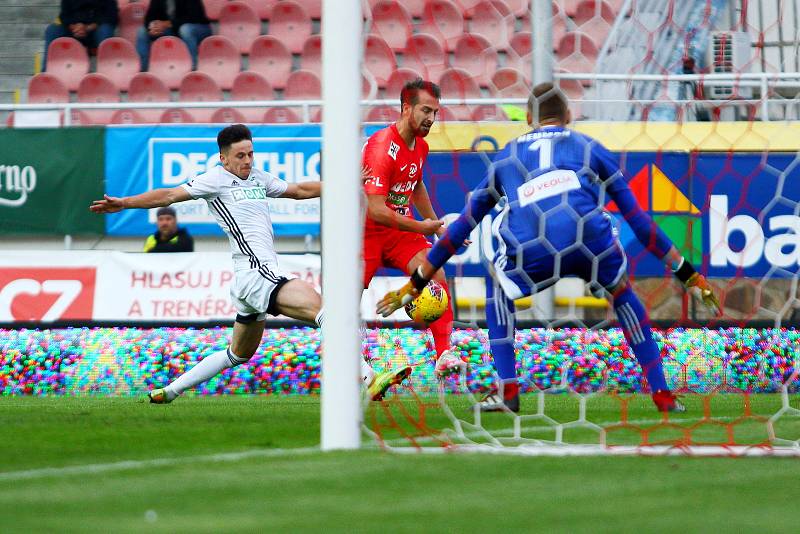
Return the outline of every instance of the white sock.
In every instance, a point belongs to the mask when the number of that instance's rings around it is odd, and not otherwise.
[[[324,323],[325,318],[324,313],[324,309],[320,309],[318,313],[315,318],[315,321],[318,326],[318,327],[322,328]]]
[[[361,358],[361,375],[363,386],[367,387],[371,384],[375,376],[375,372],[369,364]]]
[[[185,391],[202,383],[217,375],[224,370],[246,362],[247,360],[238,357],[231,352],[229,348],[225,350],[216,352],[204,358],[188,371],[179,377],[165,388],[167,394],[173,398],[181,394]]]

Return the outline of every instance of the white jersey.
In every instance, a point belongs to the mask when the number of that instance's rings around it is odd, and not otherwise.
[[[274,236],[267,198],[279,197],[286,191],[288,184],[272,175],[259,169],[252,169],[248,178],[244,180],[229,172],[221,166],[217,166],[207,172],[199,175],[182,186],[194,199],[204,198],[217,222],[228,236],[231,247],[235,271],[258,269],[267,277],[277,277],[279,272],[276,254],[274,248]]]

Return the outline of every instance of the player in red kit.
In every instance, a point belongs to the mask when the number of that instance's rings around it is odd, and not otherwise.
[[[435,214],[422,177],[422,171],[429,149],[424,137],[429,133],[439,110],[440,88],[435,84],[418,78],[405,84],[401,92],[401,118],[395,123],[373,134],[368,140],[363,150],[363,165],[370,173],[364,184],[367,201],[367,212],[364,236],[364,288],[368,285],[379,267],[399,268],[410,275],[425,259],[431,244],[426,238],[433,235],[442,236],[445,232],[444,222]],[[461,370],[466,364],[449,349],[453,322],[452,306],[429,326],[433,336],[437,356],[436,373],[440,377]],[[443,272],[439,270],[434,277],[444,288],[451,304],[450,293]],[[412,216],[412,205],[424,219],[419,221]]]

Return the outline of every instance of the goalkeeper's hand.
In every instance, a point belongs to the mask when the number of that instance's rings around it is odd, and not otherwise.
[[[673,270],[674,275],[681,281],[687,290],[701,300],[706,307],[717,317],[721,316],[723,312],[719,301],[707,279],[701,274],[696,272],[694,268],[689,262],[682,258],[677,269]]]
[[[387,317],[416,298],[430,281],[422,275],[422,270],[419,266],[412,274],[410,280],[402,287],[396,291],[390,291],[377,303],[376,312],[382,316]]]

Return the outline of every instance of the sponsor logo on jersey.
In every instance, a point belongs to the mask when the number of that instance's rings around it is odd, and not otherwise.
[[[554,170],[537,177],[523,184],[517,189],[519,204],[523,206],[572,190],[581,188],[580,182],[575,172],[570,170]]]
[[[29,194],[35,190],[37,183],[37,174],[34,166],[0,165],[0,206],[17,207],[23,206],[26,202]]]
[[[395,142],[391,141],[390,142],[389,148],[388,151],[388,155],[393,158],[392,159],[396,161],[396,158],[400,147]]]
[[[89,320],[93,318],[94,297],[96,273],[96,268],[15,268],[0,268],[0,321],[51,321],[67,319]]]
[[[232,187],[236,186],[237,187],[241,186],[240,185],[238,181],[234,180],[233,180],[231,184]]]
[[[418,170],[416,163],[412,163],[408,173],[409,177],[410,178],[414,178]]]
[[[407,206],[409,203],[409,197],[406,195],[394,192],[389,192],[387,196],[387,201],[393,209],[397,209],[398,206]]]
[[[408,181],[395,183],[391,188],[391,191],[399,193],[405,193],[410,192],[414,190],[418,182],[415,180],[411,181]]]
[[[266,200],[267,196],[266,188],[260,187],[253,187],[251,188],[246,188],[233,190],[231,194],[235,202],[251,200]]]

